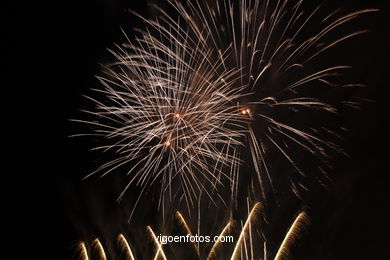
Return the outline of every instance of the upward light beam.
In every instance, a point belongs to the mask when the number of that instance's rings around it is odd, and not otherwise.
[[[97,255],[99,258],[99,260],[107,260],[107,257],[103,247],[100,241],[96,238],[93,242],[93,246],[97,253]]]
[[[147,229],[151,236],[157,247],[157,251],[154,258],[152,259],[156,260],[160,258],[158,257],[161,256],[164,260],[168,260],[167,259],[164,252],[161,244],[158,240],[153,230],[150,226],[147,226]]]
[[[263,207],[262,203],[258,202],[257,202],[252,209],[249,215],[248,216],[246,221],[243,227],[238,240],[235,247],[231,257],[231,260],[233,260],[237,259],[239,255],[238,253],[240,248],[241,248],[241,244],[246,232],[249,228],[249,226],[251,222],[255,216],[257,212],[261,210]]]
[[[284,239],[275,257],[275,260],[279,260],[288,259],[290,252],[291,247],[295,244],[296,240],[300,237],[300,233],[304,230],[306,225],[308,225],[309,221],[309,218],[306,212],[301,212],[295,220],[291,226]]]
[[[135,258],[133,254],[129,244],[127,240],[126,239],[123,234],[119,234],[118,237],[118,242],[123,252],[125,252],[125,254],[127,258],[127,260],[135,260]]]
[[[84,242],[80,242],[77,248],[77,251],[79,251],[79,256],[80,260],[89,260],[89,259],[86,246]]]
[[[219,240],[215,242],[208,255],[206,260],[210,260],[216,255],[216,251],[219,247],[221,245],[221,241]],[[230,230],[233,224],[232,220],[230,220],[224,228],[220,234],[219,237],[225,236]]]
[[[182,225],[186,231],[190,236],[194,236],[193,235],[187,223],[182,215],[179,211],[176,211],[176,215],[179,221]],[[201,259],[198,245],[194,242],[191,242],[196,252],[199,259]]]

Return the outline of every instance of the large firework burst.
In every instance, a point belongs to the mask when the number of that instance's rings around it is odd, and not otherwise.
[[[289,163],[294,172],[286,177],[293,191],[299,196],[299,190],[308,189],[301,180],[305,173],[299,163],[299,158],[311,158],[315,169],[323,173],[328,164],[330,153],[341,150],[332,142],[324,139],[321,135],[338,134],[324,126],[326,122],[311,124],[302,123],[302,117],[307,116],[307,111],[320,111],[328,113],[337,113],[336,107],[323,96],[327,87],[351,87],[357,84],[342,84],[334,78],[349,66],[321,64],[318,59],[322,54],[343,41],[366,31],[343,32],[338,31],[344,24],[363,14],[375,10],[363,10],[343,15],[339,9],[325,16],[319,16],[319,6],[307,13],[302,7],[302,1],[274,1],[242,0],[235,3],[228,1],[198,1],[185,3],[169,0],[177,16],[160,9],[160,18],[145,21],[146,29],[140,32],[140,36],[112,52],[117,61],[105,67],[105,77],[98,77],[103,87],[95,90],[103,94],[103,99],[91,98],[97,105],[96,110],[88,112],[96,116],[98,120],[86,121],[96,127],[96,135],[103,136],[110,142],[97,148],[104,151],[114,151],[117,157],[96,169],[104,175],[122,168],[129,176],[128,184],[121,196],[132,185],[140,186],[142,191],[138,199],[154,184],[160,185],[160,206],[166,198],[185,202],[189,209],[201,192],[208,194],[210,199],[219,196],[218,189],[228,183],[233,201],[237,195],[240,166],[244,160],[256,174],[249,178],[252,182],[255,178],[261,192],[261,198],[265,199],[269,190],[273,190],[273,166],[269,161],[277,154]],[[302,155],[293,153],[295,148],[301,149]],[[339,33],[339,37],[329,36],[333,33]],[[314,32],[302,32],[315,28]]]
[[[240,140],[244,133],[243,123],[247,120],[239,114],[236,102],[243,94],[242,87],[235,87],[239,78],[237,69],[223,69],[224,56],[213,57],[207,45],[201,42],[196,43],[183,33],[176,33],[159,26],[160,38],[155,38],[150,32],[142,32],[142,38],[136,39],[136,44],[129,44],[113,53],[118,61],[106,68],[106,77],[98,77],[105,89],[96,89],[107,97],[106,104],[93,99],[97,104],[97,111],[89,112],[100,117],[99,122],[87,122],[98,126],[97,132],[114,142],[96,149],[115,150],[119,157],[101,166],[97,171],[104,171],[104,175],[109,173],[122,166],[126,168],[127,174],[131,176],[127,188],[133,183],[147,188],[155,182],[162,182],[161,194],[169,193],[169,198],[178,196],[189,204],[193,204],[193,197],[198,197],[198,191],[208,192],[204,185],[211,184],[214,188],[222,177],[230,178],[232,174],[222,169],[230,169],[234,164],[238,164],[237,147],[241,144]],[[172,190],[172,185],[177,179],[181,183]]]

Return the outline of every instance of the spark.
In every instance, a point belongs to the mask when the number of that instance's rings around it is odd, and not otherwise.
[[[187,223],[182,215],[179,211],[176,211],[176,215],[180,223],[184,228],[187,233],[191,236],[192,236],[192,233]],[[192,242],[192,244],[196,252],[199,259],[201,259],[198,245],[194,242]]]
[[[163,250],[162,245],[158,240],[154,232],[150,226],[147,226],[147,229],[151,236],[153,240],[157,247],[157,251],[155,255],[154,260],[156,260],[161,256],[164,260],[168,260],[167,259]]]
[[[300,233],[304,230],[305,226],[309,223],[309,218],[305,212],[301,212],[295,220],[288,231],[277,253],[275,257],[275,260],[289,259],[288,258],[290,253],[290,249],[291,247],[300,236]]]
[[[213,245],[206,259],[207,260],[211,260],[215,255],[216,257],[216,252],[221,244],[220,239],[213,244]],[[219,237],[224,236],[229,232],[232,226],[232,221],[231,219],[223,229],[220,234]]]
[[[245,108],[247,109],[243,109],[239,112],[241,112],[241,114],[250,116],[251,113],[249,108]]]
[[[237,259],[239,250],[241,247],[242,241],[246,238],[244,238],[246,233],[248,233],[248,230],[251,222],[255,216],[263,207],[262,203],[258,202],[254,205],[254,206],[249,214],[240,234],[235,247],[232,254],[231,259],[232,260]]]
[[[122,250],[123,251],[124,251],[127,258],[127,260],[135,260],[135,259],[129,244],[127,240],[126,239],[123,234],[119,234],[118,237],[118,242]]]
[[[78,253],[79,251],[79,256],[80,260],[89,260],[88,254],[86,246],[84,242],[80,242],[77,248]]]
[[[98,254],[97,255],[99,256],[100,260],[107,260],[107,257],[103,247],[100,241],[96,238],[93,242],[92,244]]]
[[[178,219],[180,223],[184,228],[186,232],[190,235],[192,235],[192,233],[187,223],[182,215],[179,211],[176,211],[176,216]]]

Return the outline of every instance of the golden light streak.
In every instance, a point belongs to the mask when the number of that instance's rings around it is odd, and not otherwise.
[[[182,215],[179,211],[176,211],[176,215],[180,223],[184,228],[187,233],[191,236],[192,236],[192,233],[187,223]],[[196,243],[195,242],[191,242],[196,252],[199,259],[200,259],[200,254],[199,249]]]
[[[99,239],[96,238],[93,242],[92,245],[95,250],[97,252],[97,256],[101,259],[99,260],[107,260],[107,257],[103,247],[99,240]]]
[[[244,237],[249,227],[251,220],[254,218],[258,211],[260,211],[263,207],[262,203],[258,202],[254,205],[254,206],[249,214],[245,223],[239,236],[239,238],[236,243],[236,245],[232,254],[231,259],[232,260],[237,259],[239,256],[239,249],[241,248],[241,244]]]
[[[163,250],[162,245],[158,240],[154,232],[150,226],[147,226],[147,229],[151,236],[157,247],[157,251],[154,258],[152,259],[156,260],[161,256],[164,260],[168,260],[167,259]]]
[[[77,248],[77,250],[79,253],[79,259],[82,260],[89,260],[88,254],[86,246],[84,242],[80,242]]]
[[[178,211],[176,211],[176,216],[178,219],[180,223],[180,225],[181,223],[187,233],[191,236],[192,236],[192,233],[189,227],[181,213]]]
[[[290,249],[291,247],[299,237],[301,232],[305,229],[306,225],[308,225],[309,221],[309,218],[306,212],[301,212],[295,220],[288,231],[277,253],[275,257],[275,260],[289,259],[288,258],[290,253]]]
[[[235,260],[243,258],[249,260],[254,258],[258,252],[258,248],[253,245],[251,227],[254,221],[258,216],[259,211],[261,211],[263,207],[262,203],[258,202],[253,206],[246,219],[245,223],[241,222],[241,226],[242,228],[232,254],[230,260]],[[282,242],[274,259],[277,260],[289,259],[291,247],[296,243],[302,232],[308,224],[310,219],[306,212],[301,212],[291,225]],[[211,260],[222,257],[225,259],[227,258],[226,253],[231,250],[225,251],[222,250],[222,241],[218,240],[213,245],[206,258],[200,257],[199,251],[195,249],[199,259]],[[150,235],[157,249],[154,253],[153,260],[160,260],[158,259],[168,260],[163,249],[163,245],[159,240],[150,226],[146,226],[147,231]],[[122,253],[122,257],[126,257],[127,260],[135,260],[135,257],[127,240],[123,234],[119,234],[117,240]],[[107,256],[101,243],[97,238],[92,243],[93,256],[94,256],[101,260],[107,260]],[[76,250],[81,260],[89,260],[86,244],[84,242],[80,242]],[[233,227],[237,225],[233,220],[229,220],[220,233],[218,237],[225,237],[229,234]],[[189,235],[192,235],[189,226],[179,211],[177,211],[176,215],[181,224]],[[261,259],[268,260],[267,240],[263,235],[263,258]]]
[[[216,251],[219,247],[221,245],[221,241],[219,240],[215,242],[208,255],[206,260],[209,260],[216,256]],[[224,236],[228,233],[233,225],[231,219],[223,229],[219,236],[219,237]]]
[[[127,258],[127,260],[135,260],[135,259],[129,244],[127,240],[126,239],[123,234],[119,234],[118,237],[118,242],[120,246],[122,251],[126,253],[125,254]]]

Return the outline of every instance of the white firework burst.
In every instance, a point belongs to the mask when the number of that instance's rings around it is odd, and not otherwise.
[[[342,65],[332,66],[320,64],[316,58],[343,41],[367,31],[341,32],[340,36],[333,39],[328,35],[360,15],[376,10],[363,10],[343,15],[339,9],[318,19],[319,6],[307,14],[302,9],[302,0],[280,0],[276,1],[242,0],[235,3],[228,1],[199,1],[183,3],[179,1],[167,0],[179,15],[178,19],[160,9],[161,16],[153,20],[145,20],[147,30],[140,31],[140,37],[112,51],[117,61],[105,68],[105,76],[99,78],[103,88],[95,90],[105,95],[104,101],[92,98],[98,109],[88,112],[98,117],[98,121],[82,121],[96,126],[96,133],[110,140],[109,144],[95,148],[105,151],[114,151],[117,157],[98,168],[94,173],[100,172],[104,175],[121,168],[129,175],[129,181],[121,196],[132,185],[140,186],[142,191],[137,201],[154,184],[160,184],[160,207],[167,195],[172,200],[185,201],[188,208],[194,205],[194,200],[204,191],[212,201],[215,194],[225,201],[216,190],[228,180],[233,201],[237,195],[240,165],[243,160],[241,155],[249,148],[249,160],[264,200],[268,189],[273,189],[272,166],[269,162],[268,153],[274,151],[287,161],[298,174],[286,177],[291,184],[292,189],[299,197],[299,190],[307,189],[298,177],[306,174],[289,150],[291,146],[298,147],[314,158],[318,170],[322,173],[331,152],[339,151],[338,146],[321,138],[321,132],[336,134],[331,130],[322,126],[302,125],[291,120],[291,111],[318,110],[330,113],[338,113],[335,107],[312,94],[313,88],[358,86],[355,84],[341,84],[333,79],[350,66]],[[312,22],[318,30],[312,33],[303,32]]]
[[[216,56],[222,51],[230,53],[223,66],[227,69],[237,68],[240,73],[240,86],[245,86],[246,96],[239,101],[246,109],[241,112],[249,118],[246,127],[246,140],[243,147],[250,150],[251,169],[256,173],[262,196],[264,200],[268,190],[273,190],[272,164],[267,157],[273,151],[280,155],[281,160],[289,163],[296,174],[287,176],[292,190],[299,198],[301,191],[308,190],[301,178],[307,176],[296,157],[303,157],[293,153],[300,149],[299,153],[305,153],[304,160],[306,165],[309,157],[314,164],[314,168],[326,178],[325,169],[330,166],[328,161],[332,154],[342,152],[341,147],[322,136],[339,136],[335,130],[326,126],[330,123],[325,120],[316,124],[311,122],[302,125],[302,117],[308,116],[307,112],[317,111],[336,115],[338,111],[334,103],[342,103],[354,106],[356,102],[337,100],[331,101],[328,93],[335,88],[361,87],[361,84],[344,84],[340,78],[343,71],[349,69],[348,65],[329,65],[327,61],[321,62],[322,54],[346,40],[367,32],[367,30],[343,31],[343,26],[364,14],[377,11],[376,9],[367,9],[344,14],[339,9],[325,15],[320,15],[320,5],[308,12],[303,6],[304,0],[291,0],[265,1],[255,0],[227,1],[194,1],[184,2],[169,0],[170,3],[186,22],[197,39],[214,50]],[[164,17],[169,20],[168,15],[163,13]]]
[[[112,142],[108,145],[101,146],[94,149],[106,151],[113,150],[118,156],[100,167],[93,174],[100,171],[104,175],[123,167],[131,179],[121,195],[133,184],[144,188],[149,187],[156,182],[161,183],[161,199],[168,193],[170,198],[179,196],[180,200],[184,199],[188,205],[193,205],[193,199],[198,197],[200,191],[208,193],[206,186],[215,188],[224,178],[233,181],[235,170],[224,171],[239,163],[237,148],[240,144],[245,129],[243,124],[247,119],[241,115],[239,106],[236,102],[243,96],[243,87],[234,87],[239,80],[240,76],[237,69],[226,70],[223,66],[225,54],[214,57],[207,45],[191,40],[189,35],[178,27],[164,27],[154,22],[159,34],[158,38],[147,31],[142,32],[142,37],[137,39],[135,44],[128,43],[113,53],[117,61],[105,68],[105,77],[98,77],[104,88],[95,90],[104,94],[106,100],[102,102],[90,97],[97,104],[96,111],[86,111],[98,117],[98,121],[81,121],[96,125],[96,135],[102,135]],[[172,186],[177,180],[180,184],[172,191]]]

